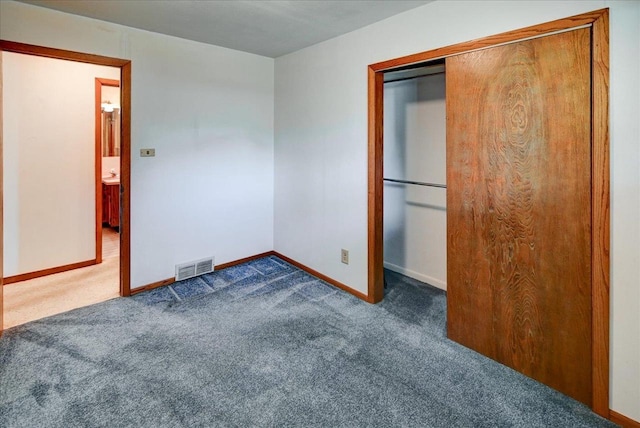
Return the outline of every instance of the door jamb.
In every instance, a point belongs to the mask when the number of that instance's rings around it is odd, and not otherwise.
[[[3,128],[3,72],[3,56],[2,49],[0,49],[0,337],[4,329],[4,324],[3,320],[4,316],[3,278],[4,274],[3,267],[4,256],[3,239],[4,234],[3,223],[3,204],[4,198],[3,165]]]
[[[592,410],[605,418],[609,418],[609,378],[610,264],[609,251],[610,241],[609,102],[609,13],[607,8],[595,11],[462,43],[372,64],[368,68],[368,289],[367,300],[371,303],[377,303],[384,298],[383,243],[383,79],[384,72],[410,65],[445,58],[449,56],[573,29],[579,27],[590,26],[592,39],[592,204],[592,353]]]
[[[10,52],[51,58],[120,68],[121,106],[121,174],[120,186],[121,202],[120,243],[120,263],[119,286],[120,296],[130,296],[130,192],[131,138],[131,61],[129,60],[65,50],[39,46],[4,40],[0,40],[0,51]],[[3,221],[0,217],[0,237],[4,226]],[[0,131],[0,160],[2,149],[2,135]],[[2,271],[2,258],[0,258],[0,274]],[[0,239],[0,255],[2,255],[2,243]],[[0,288],[2,285],[2,275],[0,275]],[[2,332],[2,324],[0,320],[0,335]],[[2,194],[2,187],[0,187],[0,197]],[[0,117],[0,125],[2,122],[2,117]]]

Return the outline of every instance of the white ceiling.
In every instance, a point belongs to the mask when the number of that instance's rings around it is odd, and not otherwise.
[[[35,5],[155,32],[253,53],[274,58],[349,32],[394,15],[430,2],[431,0],[404,1],[400,0],[378,0],[374,1],[356,0],[315,1],[311,0],[277,1],[255,0],[125,0],[19,0]]]

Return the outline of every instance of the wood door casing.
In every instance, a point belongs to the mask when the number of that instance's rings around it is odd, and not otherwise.
[[[4,328],[3,317],[4,309],[3,286],[3,274],[4,250],[3,243],[4,245],[3,236],[3,208],[4,194],[3,179],[4,175],[3,171],[3,133],[4,135],[3,118],[3,53],[0,49],[0,166],[2,166],[0,169],[0,336],[1,336]]]
[[[446,58],[447,82],[447,176],[448,269],[447,330],[450,338],[589,405],[592,401],[591,239],[591,29],[585,28]]]

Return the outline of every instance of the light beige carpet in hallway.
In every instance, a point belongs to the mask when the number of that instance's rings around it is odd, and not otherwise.
[[[11,284],[4,286],[4,328],[8,328],[28,322],[74,309],[108,300],[119,296],[119,254],[118,241],[119,237],[116,232],[105,229],[103,237],[103,246],[104,258],[101,264],[91,266]]]

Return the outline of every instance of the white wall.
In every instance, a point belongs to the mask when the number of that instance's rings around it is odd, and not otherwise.
[[[610,96],[611,153],[612,161],[611,170],[612,202],[611,206],[612,226],[611,263],[611,283],[612,305],[611,312],[612,344],[611,351],[613,368],[612,375],[612,408],[640,422],[640,127],[640,2],[616,2],[607,4],[611,9],[610,55],[611,67]]]
[[[445,79],[444,73],[414,79],[387,83],[384,88],[384,177],[432,183],[446,184],[446,124]],[[446,189],[384,182],[384,267],[446,290]]]
[[[273,59],[116,25],[15,2],[2,1],[0,5],[0,38],[8,40],[128,59],[132,61],[131,267],[131,283],[133,288],[173,276],[175,264],[214,255],[217,263],[227,262],[273,249]],[[156,157],[139,158],[141,148],[156,148]]]
[[[94,120],[95,98],[94,85],[95,77],[119,78],[120,69],[3,52],[3,66],[4,155],[3,163],[4,185],[4,276],[11,276],[95,259],[95,180],[94,163],[95,151]]]
[[[118,177],[120,174],[120,156],[113,156],[111,157],[102,157],[102,177],[111,177],[111,171],[113,170]]]
[[[611,7],[611,69],[612,217],[612,383],[611,408],[640,421],[640,297],[640,237],[637,220],[640,216],[640,145],[638,141],[639,104],[638,79],[639,2],[600,1],[533,1],[494,2],[486,1],[437,1],[359,30],[280,58],[276,59],[275,242],[276,250],[366,294],[367,285],[367,65],[400,56],[462,42],[606,7]],[[340,248],[350,249],[350,265],[340,263]]]

